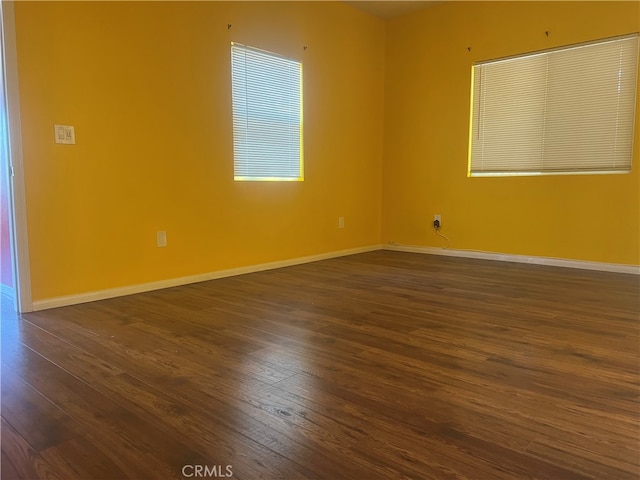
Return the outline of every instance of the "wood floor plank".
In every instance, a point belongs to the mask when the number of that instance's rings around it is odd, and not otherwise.
[[[16,468],[14,467],[11,459],[4,451],[0,451],[0,478],[7,480],[18,480],[25,477],[21,474],[20,474]],[[28,463],[32,463],[31,461]]]
[[[537,439],[528,447],[527,452],[533,456],[582,474],[598,478],[614,478],[618,480],[637,480],[640,476],[640,469],[636,463],[630,463],[617,456],[613,458],[602,451],[603,442],[592,442],[583,446],[572,445],[558,439],[544,436]],[[636,436],[636,455],[638,447],[638,440]],[[627,460],[634,457],[626,455]],[[609,452],[614,451],[608,448]]]
[[[6,368],[2,373],[1,397],[2,415],[6,418],[10,418],[12,426],[36,451],[40,451],[78,436],[85,432],[82,427],[31,386]]]
[[[2,434],[1,443],[2,459],[1,457],[2,465],[0,472],[2,480],[65,480],[65,476],[60,476],[56,470],[46,461],[42,457],[2,416],[0,427]]]
[[[379,251],[17,316],[2,305],[2,479],[185,479],[184,465],[231,467],[234,479],[337,479],[574,480],[632,480],[640,475],[640,276],[384,251]]]
[[[172,469],[166,462],[172,457],[175,447],[156,431],[152,424],[144,422],[108,397],[26,347],[19,361],[3,364],[22,378],[63,411],[65,415],[75,420],[85,429],[87,436],[93,436],[100,439],[94,445],[99,446],[104,454],[124,472],[129,472],[125,478],[155,478],[159,479],[170,478]],[[70,439],[67,443],[74,443],[75,439]]]
[[[77,439],[72,439],[44,450],[41,454],[62,478],[67,479],[82,478],[99,480],[122,479],[132,478],[126,465],[119,465],[110,459],[108,454],[103,449],[96,446],[96,441],[88,435]]]
[[[402,418],[385,415],[384,408],[380,409],[370,406],[363,406],[357,395],[345,395],[345,391],[324,382],[323,386],[318,386],[318,380],[314,380],[305,375],[299,375],[286,381],[282,389],[270,389],[270,393],[276,396],[291,399],[300,406],[300,416],[318,426],[322,426],[326,431],[346,430],[356,443],[350,447],[355,453],[370,452],[378,459],[394,464],[398,464],[413,471],[413,478],[446,478],[455,477],[454,473],[471,475],[481,471],[493,478],[509,478],[510,474],[504,475],[482,462],[471,462],[469,458],[459,455],[455,447],[437,440],[447,428],[448,419],[437,421],[423,419],[419,420],[419,427],[403,425]],[[299,428],[305,428],[304,423]]]

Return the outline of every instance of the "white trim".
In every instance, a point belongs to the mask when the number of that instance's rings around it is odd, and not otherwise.
[[[456,250],[441,248],[421,246],[403,245],[392,243],[384,245],[383,249],[387,250],[427,254],[480,259],[541,265],[593,270],[620,273],[640,275],[640,266],[575,260],[547,257],[518,255],[469,250]]]
[[[308,263],[334,258],[379,250],[386,250],[489,260],[593,270],[640,275],[640,266],[583,261],[544,257],[518,255],[466,250],[455,250],[431,247],[406,245],[391,243],[384,245],[374,245],[343,250],[279,261],[229,269],[147,283],[40,300],[33,302],[32,309],[36,311],[140,293],[194,283]]]
[[[32,306],[34,311],[59,307],[128,295],[216,279],[303,264],[334,258],[373,251],[382,249],[382,245],[373,245],[371,246],[361,247],[296,258],[230,269],[147,283],[78,294],[34,301]]]
[[[8,114],[10,162],[13,167],[14,175],[10,190],[12,195],[10,212],[13,229],[12,242],[14,278],[14,287],[16,292],[18,312],[29,312],[32,307],[32,300],[27,223],[27,217],[24,174],[23,167],[19,90],[14,11],[14,2],[2,0],[2,26],[4,51],[5,87]]]

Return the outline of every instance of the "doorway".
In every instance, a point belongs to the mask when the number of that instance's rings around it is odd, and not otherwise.
[[[10,170],[8,138],[7,105],[5,91],[4,31],[4,27],[0,39],[0,63],[2,67],[2,75],[0,75],[0,297],[5,311],[6,305],[16,305],[15,298],[14,267],[12,241],[12,224],[10,216],[11,211]]]
[[[22,160],[19,101],[14,18],[14,2],[0,2],[0,300],[3,316],[8,312],[26,312],[32,310],[30,275],[26,218],[26,204]]]
[[[6,122],[5,115],[0,115],[0,129],[2,137],[0,151],[0,261],[0,293],[3,303],[8,302],[15,303],[15,291],[13,273],[14,266],[13,259],[13,250],[11,246],[11,237],[9,175],[9,166],[7,149],[5,148],[6,128]]]

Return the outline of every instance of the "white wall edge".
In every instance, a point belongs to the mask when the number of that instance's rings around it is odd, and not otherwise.
[[[640,266],[575,260],[548,257],[530,256],[479,251],[467,250],[457,250],[441,248],[421,246],[404,245],[392,243],[382,246],[385,250],[458,257],[531,264],[562,267],[620,273],[640,275]]]
[[[381,245],[367,246],[284,260],[199,274],[153,282],[78,294],[33,301],[32,310],[36,311],[123,296],[178,286],[222,278],[280,268],[345,256],[383,249]]]
[[[11,242],[14,259],[13,272],[17,307],[19,312],[27,312],[31,310],[32,304],[32,296],[30,274],[30,263],[28,239],[26,199],[23,165],[20,108],[20,97],[18,75],[14,10],[14,2],[2,0],[2,28],[4,49],[5,87],[8,119],[9,137],[9,156],[14,172],[13,182],[10,189],[11,195],[10,221],[13,226]]]

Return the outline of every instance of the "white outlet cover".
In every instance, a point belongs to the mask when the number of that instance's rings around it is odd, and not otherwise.
[[[166,247],[167,245],[167,236],[166,231],[157,231],[157,247]]]
[[[55,143],[60,144],[75,144],[75,132],[73,126],[63,125],[54,125]]]

